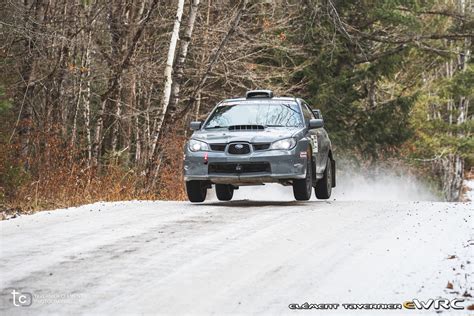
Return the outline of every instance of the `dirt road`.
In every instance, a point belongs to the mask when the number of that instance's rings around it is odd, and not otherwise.
[[[439,297],[467,299],[462,305],[473,304],[472,298],[462,296],[465,292],[473,296],[474,244],[473,203],[333,201],[287,202],[241,200],[228,203],[212,202],[198,205],[182,202],[138,202],[101,203],[63,210],[44,212],[0,222],[1,240],[0,264],[2,293],[0,309],[1,314],[131,314],[301,314],[305,311],[291,311],[288,306],[292,303],[399,303],[416,298],[423,300]],[[366,314],[366,310],[346,312],[342,306],[328,314]],[[14,306],[28,303],[31,297],[31,306]],[[406,314],[414,315],[414,311],[402,310]],[[386,313],[378,311],[373,314],[381,315]],[[452,284],[452,289],[447,288],[448,282]]]

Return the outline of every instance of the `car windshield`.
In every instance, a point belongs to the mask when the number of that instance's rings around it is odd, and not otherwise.
[[[266,103],[247,103],[218,106],[208,120],[205,126],[205,129],[217,128],[226,128],[230,126],[241,125],[261,125],[267,127],[300,127],[303,125],[302,116],[300,112],[299,107],[296,103],[285,103],[270,102]]]

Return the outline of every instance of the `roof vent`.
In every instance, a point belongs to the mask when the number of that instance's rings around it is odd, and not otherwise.
[[[272,98],[273,96],[273,92],[270,90],[252,90],[246,92],[246,97],[247,99],[254,98]]]
[[[263,130],[266,128],[262,125],[232,125],[227,128],[231,131],[241,131],[258,130]]]

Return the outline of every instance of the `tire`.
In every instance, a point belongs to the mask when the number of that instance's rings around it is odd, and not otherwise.
[[[323,178],[319,179],[316,184],[315,190],[315,194],[318,199],[329,199],[331,195],[333,185],[332,181],[333,177],[333,171],[332,160],[328,157],[328,162],[323,175]]]
[[[190,202],[202,202],[206,199],[207,193],[207,188],[204,182],[202,181],[193,180],[191,181],[186,181],[186,191]]]
[[[215,186],[217,198],[221,201],[229,201],[232,199],[234,191],[234,187],[232,185],[220,184],[216,184]]]
[[[295,199],[299,201],[306,201],[310,199],[311,198],[312,188],[312,159],[311,155],[308,154],[307,163],[306,178],[304,179],[297,179],[293,180],[293,191]]]

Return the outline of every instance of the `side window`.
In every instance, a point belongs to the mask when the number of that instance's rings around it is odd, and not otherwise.
[[[307,125],[310,119],[314,119],[314,116],[312,112],[308,107],[309,106],[305,103],[302,103],[303,116]]]
[[[320,110],[314,110],[313,113],[316,119],[322,119],[322,116]]]

